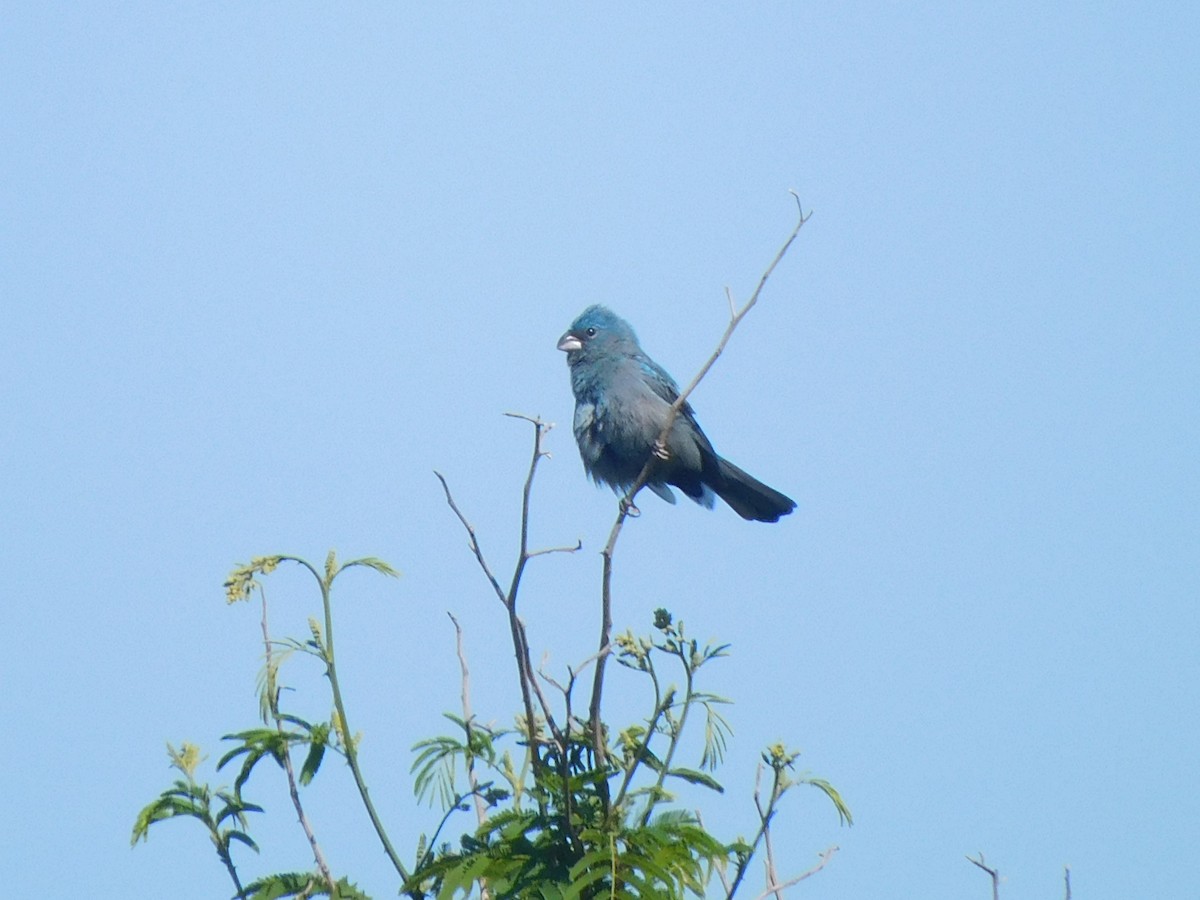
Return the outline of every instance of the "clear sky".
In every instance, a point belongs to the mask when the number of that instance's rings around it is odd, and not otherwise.
[[[584,543],[581,553],[536,560],[522,602],[534,651],[558,675],[595,649],[600,556],[616,500],[585,481],[569,429],[573,400],[557,338],[583,306],[604,301],[633,322],[647,350],[683,383],[713,348],[727,319],[725,286],[744,299],[794,223],[793,188],[815,214],[693,403],[720,452],[799,501],[796,513],[772,527],[647,496],[618,549],[615,625],[647,631],[653,607],[668,606],[694,633],[734,644],[706,685],[735,699],[725,795],[707,808],[706,823],[730,837],[753,827],[749,795],[759,748],[781,738],[842,791],[858,822],[846,830],[815,791],[788,798],[775,837],[784,873],[799,873],[832,843],[842,850],[796,897],[988,897],[986,877],[963,858],[981,851],[1005,875],[1004,900],[1059,897],[1064,863],[1081,898],[1194,897],[1200,829],[1200,209],[1200,6],[1185,4],[808,3],[566,7],[549,4],[8,4],[0,32],[0,293],[0,547],[7,641],[0,659],[0,829],[6,895],[214,898],[232,893],[200,830],[170,822],[130,851],[133,815],[168,783],[164,741],[194,740],[217,760],[221,734],[255,724],[258,611],[225,605],[221,584],[233,564],[261,554],[380,556],[404,571],[398,582],[355,573],[337,596],[342,672],[371,787],[406,856],[435,815],[412,804],[408,746],[443,729],[440,712],[459,708],[451,610],[464,625],[479,717],[505,723],[518,706],[504,622],[432,475],[444,472],[498,570],[510,566],[530,433],[508,410],[558,421],[534,495],[534,544]],[[381,898],[395,890],[342,766],[333,765],[308,793],[332,866]],[[270,868],[304,868],[311,862],[277,773],[262,770],[247,792],[271,811],[257,830]],[[319,598],[295,571],[267,582],[278,632],[302,636]],[[302,712],[326,715],[320,681],[295,670]],[[612,681],[612,711],[640,709],[637,681]]]

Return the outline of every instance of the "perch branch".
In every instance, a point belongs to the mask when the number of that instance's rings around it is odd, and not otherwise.
[[[755,289],[747,302],[738,310],[727,287],[726,293],[730,306],[730,320],[715,350],[671,406],[656,443],[656,447],[665,447],[666,441],[675,420],[691,394],[722,354],[736,328],[756,304],[768,280],[793,243],[812,213],[805,214],[798,195],[792,191],[798,209],[798,219],[792,231],[761,276]],[[599,646],[601,652],[608,647],[611,635],[611,592],[612,560],[616,544],[626,518],[635,510],[634,501],[638,492],[644,487],[654,471],[659,457],[652,453],[619,505],[619,511],[603,551],[601,630]],[[589,712],[595,745],[598,766],[603,767],[607,759],[601,720],[602,693],[606,656],[600,656],[597,663]]]

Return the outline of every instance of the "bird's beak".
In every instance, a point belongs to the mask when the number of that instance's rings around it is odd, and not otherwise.
[[[579,338],[569,331],[560,338],[557,347],[560,351],[569,352],[576,351],[582,349],[582,343]]]

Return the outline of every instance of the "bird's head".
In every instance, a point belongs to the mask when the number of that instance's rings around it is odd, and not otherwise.
[[[567,353],[569,363],[612,352],[636,352],[639,348],[635,333],[629,324],[606,307],[594,304],[583,311],[561,337],[557,345],[558,349]]]

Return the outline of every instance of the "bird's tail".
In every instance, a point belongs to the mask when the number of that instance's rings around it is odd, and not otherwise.
[[[748,521],[775,522],[795,509],[796,503],[785,495],[759,481],[727,460],[717,457],[719,478],[708,484],[735,512]]]

